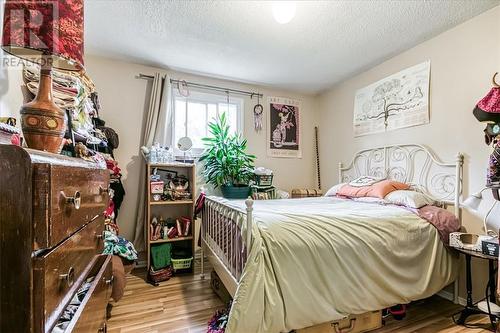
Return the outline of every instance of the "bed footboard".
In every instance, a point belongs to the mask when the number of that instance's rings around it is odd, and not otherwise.
[[[245,211],[231,207],[219,198],[211,197],[206,197],[205,204],[202,213],[201,233],[202,257],[206,254],[213,267],[232,296],[234,295],[250,251],[252,239],[252,222],[253,200],[249,198],[245,201],[246,207]],[[203,258],[202,260],[201,273],[204,274]]]

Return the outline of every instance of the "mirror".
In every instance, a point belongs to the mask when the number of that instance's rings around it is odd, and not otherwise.
[[[178,140],[177,146],[180,151],[185,152],[189,151],[192,147],[193,144],[191,139],[188,137],[183,137]]]

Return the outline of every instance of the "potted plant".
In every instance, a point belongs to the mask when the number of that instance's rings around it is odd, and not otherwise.
[[[253,176],[254,164],[255,156],[245,152],[247,145],[247,140],[238,134],[230,134],[230,129],[226,119],[225,113],[208,124],[211,137],[203,138],[206,148],[204,152],[200,158],[200,162],[204,162],[204,167],[202,173],[207,183],[221,188],[222,193],[225,198],[234,199],[242,199],[247,198],[250,194],[250,190],[249,183]]]

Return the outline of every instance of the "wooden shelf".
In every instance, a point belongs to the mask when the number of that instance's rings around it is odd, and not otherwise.
[[[183,163],[179,162],[150,164],[146,161],[147,171],[146,175],[145,190],[146,194],[145,199],[145,204],[147,208],[146,220],[144,224],[146,237],[147,265],[148,272],[151,266],[151,245],[155,244],[170,243],[174,247],[187,249],[189,247],[192,253],[195,253],[196,246],[195,242],[194,233],[197,229],[196,224],[196,220],[191,220],[191,235],[189,236],[166,239],[151,240],[151,232],[150,227],[153,216],[161,210],[163,214],[169,212],[169,217],[176,218],[182,215],[191,217],[194,215],[196,186],[196,168],[194,164]],[[181,200],[159,201],[153,201],[153,195],[150,191],[151,174],[155,167],[160,167],[177,172],[180,175],[186,176],[189,182],[189,191],[193,197]],[[191,275],[194,271],[191,268]]]
[[[176,162],[172,162],[170,163],[153,163],[155,164],[148,163],[148,166],[151,168],[164,167],[170,167],[174,168],[178,167],[179,168],[193,167],[196,165],[193,163]]]
[[[182,241],[187,240],[192,240],[193,238],[193,236],[188,236],[184,237],[179,237],[168,239],[159,239],[155,241],[151,240],[148,242],[152,244],[161,243],[165,243]]]
[[[150,202],[150,205],[183,205],[192,204],[195,202],[192,200],[174,200],[170,201],[154,201]]]

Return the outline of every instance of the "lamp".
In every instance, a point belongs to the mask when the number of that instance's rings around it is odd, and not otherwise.
[[[273,15],[276,21],[281,24],[285,24],[289,22],[294,18],[296,10],[296,5],[294,2],[288,1],[275,1],[272,5],[272,9]]]
[[[62,147],[63,138],[66,128],[66,113],[57,107],[53,101],[52,94],[52,68],[71,71],[78,71],[83,69],[83,0],[6,0],[4,14],[2,44],[2,49],[8,53],[20,58],[40,65],[40,81],[38,91],[34,100],[21,107],[21,125],[26,142],[29,148],[59,153]]]
[[[489,209],[486,214],[482,214],[479,210],[479,208],[483,200],[483,196],[482,193],[489,188],[485,187],[480,191],[471,195],[462,203],[462,207],[466,208],[470,212],[477,217],[481,218],[483,221],[483,225],[485,232],[489,235],[498,235],[498,231],[500,227],[500,212],[493,214],[492,211],[500,209],[497,205],[498,201],[494,200],[492,205]]]
[[[478,213],[478,209],[480,205],[483,198],[482,193],[482,192],[486,190],[488,188],[483,188],[482,190],[469,196],[462,204],[463,207],[467,209],[471,212],[474,213]]]

